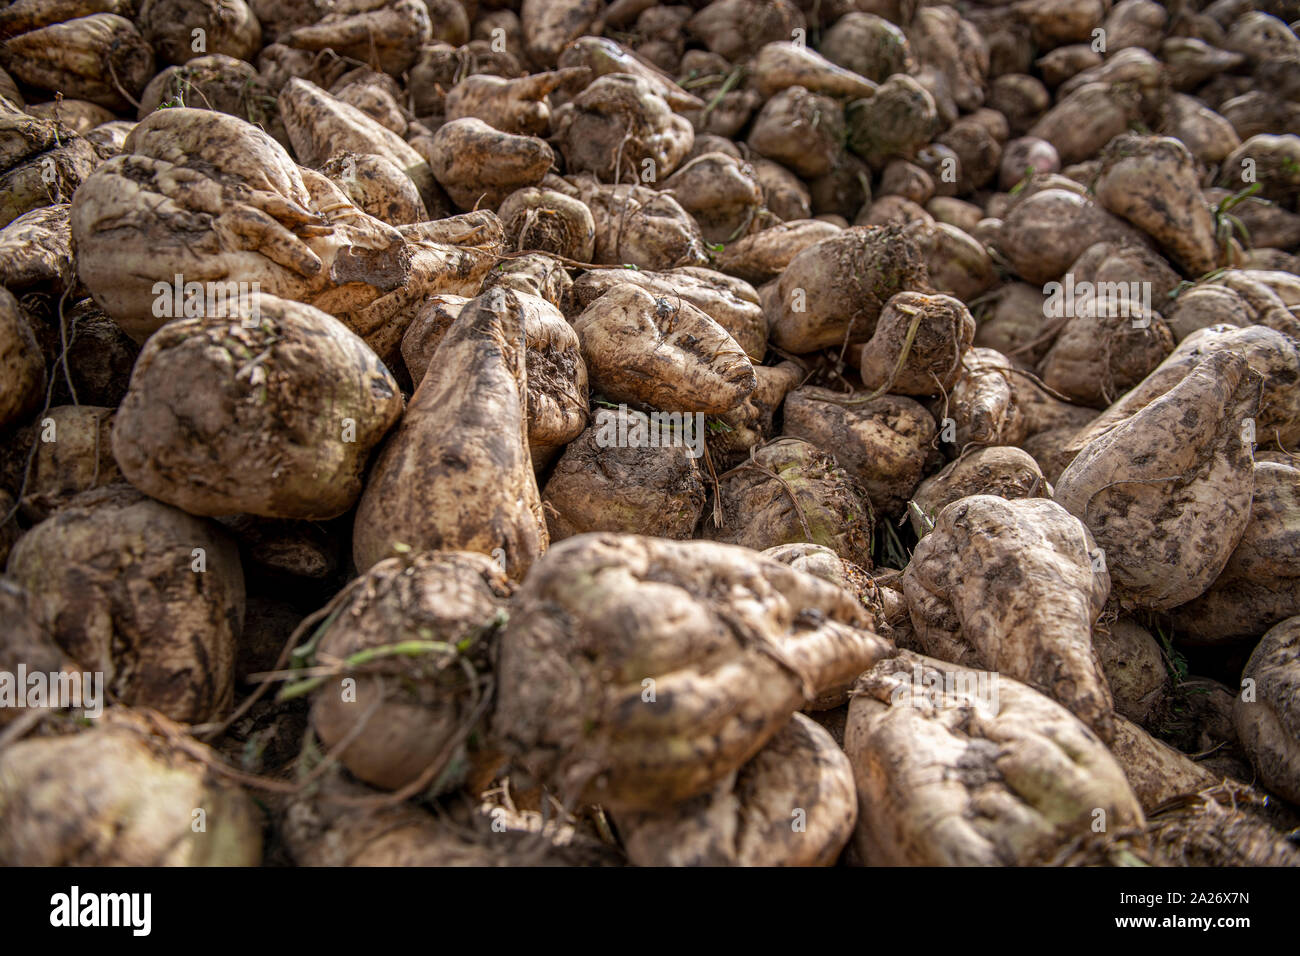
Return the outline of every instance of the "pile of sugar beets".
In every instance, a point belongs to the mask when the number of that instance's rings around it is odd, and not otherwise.
[[[17,0],[0,6],[0,823],[0,864],[1293,865],[1300,863],[1300,7],[1296,0],[1024,0],[918,4],[917,0],[293,0]]]

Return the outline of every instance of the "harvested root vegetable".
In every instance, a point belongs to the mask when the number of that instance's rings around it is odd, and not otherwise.
[[[715,260],[716,267],[722,271],[751,283],[760,284],[779,276],[794,258],[806,248],[841,231],[840,227],[820,220],[801,219],[785,222],[726,244]]]
[[[344,514],[358,499],[369,454],[402,415],[402,400],[396,381],[367,345],[339,321],[311,306],[257,293],[239,305],[230,319],[176,319],[148,339],[133,370],[130,388],[119,411],[113,433],[113,452],[128,481],[154,497],[200,516],[246,513],[271,517],[323,520]]]
[[[502,549],[507,576],[519,581],[547,544],[546,528],[528,446],[526,404],[527,382],[524,306],[517,295],[496,288],[464,306],[442,340],[431,364],[439,370],[436,376],[425,375],[399,425],[380,450],[358,505],[353,532],[353,555],[357,568],[364,571],[391,554],[395,544],[418,550],[467,550],[487,554]]]
[[[758,89],[764,96],[769,97],[791,87],[802,87],[810,92],[839,97],[858,98],[869,97],[874,94],[877,84],[834,63],[810,48],[790,42],[768,43],[759,51],[752,64]]]
[[[62,22],[54,22],[4,40],[0,64],[23,83],[116,110],[127,108],[153,75],[155,63],[153,50],[128,18],[113,13],[95,13]]]
[[[1102,154],[1101,173],[1095,184],[1096,198],[1106,209],[1126,219],[1155,239],[1186,275],[1199,276],[1214,269],[1222,261],[1211,212],[1201,196],[1195,162],[1182,142],[1171,137],[1146,137],[1130,134],[1114,139]]]
[[[431,0],[0,0],[0,571],[0,751],[85,730],[66,705],[6,709],[5,671],[99,668],[115,708],[160,711],[191,726],[148,734],[262,794],[269,865],[1102,864],[1294,862],[1294,751],[1286,680],[1240,670],[1264,634],[1300,611],[1300,0]],[[886,669],[858,690],[859,735],[846,741],[852,685],[897,650],[930,655]],[[1001,712],[978,682],[1016,685]],[[0,848],[22,822],[0,806]],[[1233,706],[1255,714],[1238,739]],[[28,829],[54,833],[53,810]]]
[[[1275,802],[1260,792],[1232,782],[1225,782],[1212,789],[1199,791],[1151,812],[1148,821],[1148,831],[1153,847],[1168,866],[1237,867],[1241,866],[1300,867],[1300,852],[1288,838],[1285,825],[1278,826]]]
[[[139,342],[176,315],[229,315],[231,298],[259,291],[312,304],[340,318],[384,358],[397,347],[411,313],[405,310],[427,293],[477,291],[504,237],[494,215],[481,213],[396,229],[359,211],[325,176],[296,166],[278,144],[259,129],[224,113],[176,108],[158,111],[136,126],[127,141],[129,152],[100,166],[75,197],[71,219],[79,275],[107,313]],[[121,265],[124,256],[135,265],[125,277]]]
[[[411,124],[399,103],[403,96],[402,88],[387,74],[366,67],[355,69],[339,77],[329,89],[330,94],[339,100],[355,107],[397,135],[403,137],[410,135],[418,140],[423,134],[423,130]]]
[[[947,223],[933,222],[912,226],[912,233],[920,248],[930,277],[930,282],[935,291],[946,293],[964,301],[972,301],[998,283],[998,275],[991,257],[982,243],[961,229]]]
[[[1163,361],[1174,349],[1174,336],[1161,316],[1138,299],[1129,299],[1127,292],[1119,292],[1102,301],[1094,300],[1083,306],[1077,297],[1073,316],[1065,315],[1063,326],[1038,366],[1043,383],[1058,394],[1074,402],[1096,408],[1106,408],[1118,397],[1139,383]],[[1099,287],[1123,285],[1119,283],[1101,283]],[[1063,319],[1052,316],[1059,323]]]
[[[1053,324],[1044,314],[1045,297],[1041,288],[1022,282],[1012,281],[1001,285],[982,299],[974,311],[977,327],[973,342],[974,346],[996,351],[1005,356],[1015,356],[1034,368],[1050,347],[1056,334]]]
[[[1029,283],[1040,284],[1056,280],[1094,243],[1108,241],[1142,244],[1146,241],[1134,228],[1080,193],[1057,188],[1049,188],[1020,199],[1007,215],[998,233],[995,245],[1006,258],[1016,274]]]
[[[975,321],[963,303],[952,296],[902,292],[889,299],[879,316],[871,339],[861,347],[858,364],[863,384],[875,392],[927,396],[950,391],[962,371],[961,356],[971,347],[975,331]]]
[[[527,349],[527,406],[529,443],[535,469],[543,468],[564,445],[581,433],[588,420],[588,390],[586,366],[582,359],[579,338],[556,307],[536,293],[542,291],[535,285],[529,285],[530,291],[524,292],[502,283],[522,313]],[[402,342],[403,358],[414,383],[418,385],[423,380],[444,335],[469,300],[459,296],[433,296],[422,304]]]
[[[74,733],[20,740],[0,752],[0,819],[0,862],[7,866],[256,866],[262,861],[262,821],[256,805],[248,795],[217,776],[205,765],[219,759],[205,746],[184,736],[185,729],[156,714],[142,716],[123,708],[114,708],[92,727]],[[204,827],[195,826],[194,808],[203,809]]]
[[[798,355],[826,347],[867,341],[871,337],[883,307],[896,293],[904,291],[929,292],[929,278],[916,243],[900,227],[889,226],[850,228],[803,250],[791,261],[779,279],[769,319],[773,344]]]
[[[588,372],[582,356],[580,337],[557,307],[547,300],[528,293],[512,293],[522,311],[526,348],[526,409],[530,452],[535,468],[543,467],[568,443],[576,439],[588,422]]]
[[[244,580],[237,548],[217,526],[153,500],[126,486],[116,485],[83,493],[22,537],[10,554],[6,573],[30,590],[57,643],[87,670],[103,672],[106,690],[127,705],[152,708],[176,720],[194,723],[220,718],[232,703],[235,646],[244,614]]]
[[[104,160],[110,159],[124,151],[125,141],[136,124],[129,121],[113,121],[96,127],[88,132],[85,137],[99,159]]]
[[[260,124],[278,141],[287,146],[289,140],[279,116],[279,108],[271,89],[265,80],[248,61],[217,53],[192,59],[183,64],[166,68],[153,77],[141,94],[137,117],[142,120],[165,104],[211,109],[237,116],[256,125]]]
[[[394,226],[424,222],[430,218],[420,193],[413,180],[391,159],[381,155],[341,153],[321,166],[320,171],[340,188],[352,203],[368,215]]]
[[[1220,72],[1235,70],[1245,61],[1244,55],[1212,46],[1199,38],[1170,36],[1160,45],[1159,55],[1174,89],[1183,91],[1197,88]]]
[[[1170,746],[1152,737],[1139,726],[1122,717],[1116,717],[1116,737],[1110,744],[1111,753],[1119,763],[1145,812],[1155,811],[1163,805],[1214,787],[1222,782],[1220,778]]]
[[[318,169],[340,154],[372,154],[390,160],[410,178],[427,204],[436,205],[434,173],[428,162],[399,136],[351,104],[342,101],[306,80],[295,78],[288,81],[278,95],[278,107],[295,152],[302,165]]]
[[[98,125],[115,120],[115,115],[105,107],[83,100],[55,100],[51,103],[28,105],[26,109],[29,115],[45,119],[55,120],[82,136]]]
[[[1019,395],[1012,364],[1006,356],[991,348],[973,347],[962,356],[963,372],[950,395],[949,412],[953,426],[952,432],[953,442],[960,452],[972,443],[987,445],[1016,446],[1026,438],[1029,432],[1026,410],[1017,399]]]
[[[797,714],[752,758],[710,792],[664,810],[621,814],[616,819],[631,862],[640,866],[831,866],[852,835],[857,815],[857,801],[850,762],[829,733],[803,714]]]
[[[137,5],[128,0],[65,0],[59,3],[51,3],[44,0],[16,0],[0,12],[0,35],[7,37],[13,36],[66,20],[98,13],[113,13],[127,18],[134,17]]]
[[[325,748],[336,751],[341,763],[359,780],[394,791],[423,778],[447,786],[451,769],[464,763],[465,732],[483,711],[485,688],[480,674],[487,668],[496,627],[504,618],[504,606],[512,588],[489,556],[464,552],[438,551],[388,559],[373,566],[350,589],[349,596],[329,619],[315,646],[316,660],[342,661],[337,673],[324,678],[314,693],[310,721]]]
[[[883,226],[892,224],[909,227],[909,233],[933,225],[933,220],[923,207],[904,196],[896,195],[881,195],[861,210],[854,220],[854,225],[865,226]]]
[[[422,222],[398,227],[398,233],[410,255],[410,282],[389,290],[386,269],[381,269],[361,297],[356,297],[355,284],[328,291],[314,300],[315,304],[337,310],[335,314],[386,361],[394,361],[414,311],[426,297],[445,293],[471,295],[487,285],[489,273],[505,248],[504,232],[495,214],[482,210],[431,222]],[[366,233],[376,231],[377,220],[366,222]],[[336,190],[334,202],[347,200]],[[365,223],[364,215],[358,211],[353,217]],[[398,263],[405,262],[405,254],[399,254]]]
[[[398,272],[401,236],[371,219],[351,235],[365,246],[337,242],[340,232],[311,210],[312,198],[297,167],[279,145],[262,131],[225,113],[177,108],[157,111],[137,126],[127,141],[129,152],[100,166],[74,198],[71,220],[79,276],[105,311],[140,342],[161,325],[173,305],[170,289],[158,290],[180,274],[183,282],[238,280],[266,292],[302,299],[313,281],[332,271],[311,247],[313,239],[323,253],[331,245],[338,284],[354,283],[368,273]],[[122,273],[123,256],[139,262],[126,282]],[[201,224],[202,239],[194,240],[195,222]]]
[[[467,76],[449,91],[445,104],[446,121],[469,117],[480,119],[496,129],[509,134],[539,136],[545,134],[551,122],[551,111],[547,98],[548,94],[561,85],[583,77],[581,67],[514,78],[506,78],[480,74]]]
[[[812,543],[795,543],[764,549],[763,555],[802,571],[836,584],[856,595],[873,613],[880,609],[882,602],[880,590],[869,573],[857,565],[841,558],[830,548]],[[879,632],[885,626],[883,614],[876,614],[874,625]],[[837,704],[848,700],[846,694]]]
[[[1048,142],[1039,138],[1026,136],[1013,140],[1007,144],[1003,150],[1000,162],[998,184],[1001,189],[1009,191],[1028,177],[1039,174],[1050,174],[1058,172],[1060,168],[1060,159],[1054,147]]]
[[[880,186],[876,195],[897,195],[923,205],[936,194],[933,179],[927,171],[913,163],[900,159],[895,159],[888,164],[882,174]]]
[[[1155,401],[1115,425],[1085,446],[1055,484],[1055,500],[1087,525],[1101,548],[1122,606],[1166,610],[1203,594],[1221,572],[1248,525],[1253,484],[1252,435],[1244,434],[1258,413],[1261,379],[1240,355],[1222,350],[1201,361],[1185,378]]]
[[[535,187],[526,187],[510,194],[500,205],[499,214],[509,240],[516,251],[530,250],[551,253],[581,262],[590,262],[595,252],[595,221],[589,208],[579,200],[556,191]]]
[[[1125,133],[1131,123],[1140,120],[1142,113],[1141,94],[1129,84],[1112,85],[1104,82],[1088,82],[1071,89],[1067,94],[1059,95],[1056,104],[1028,130],[1028,135],[1050,143],[1064,165],[1072,164],[1089,158],[1114,138]]]
[[[693,266],[687,266],[663,272],[653,272],[646,270],[591,270],[574,281],[570,296],[574,309],[587,308],[607,292],[622,285],[634,285],[658,297],[679,298],[701,310],[726,331],[754,362],[761,361],[766,352],[767,324],[757,290],[742,280],[723,276],[712,270]]]
[[[844,559],[868,568],[871,564],[871,534],[874,515],[870,503],[859,484],[832,457],[817,446],[796,438],[785,437],[751,450],[751,457],[718,478],[718,499],[722,521],[717,527],[706,525],[705,532],[711,539],[761,550],[782,544],[804,542],[828,546]]]
[[[520,12],[520,21],[529,59],[539,66],[553,67],[566,45],[587,33],[601,11],[602,4],[597,0],[524,0]]]
[[[1161,131],[1182,142],[1200,164],[1220,164],[1240,143],[1240,139],[1228,120],[1211,110],[1193,97],[1176,94],[1170,98],[1170,116]]]
[[[507,257],[488,273],[483,281],[482,292],[497,287],[539,297],[555,307],[563,307],[570,298],[573,282],[561,261],[551,255],[543,253],[531,253],[524,255]]]
[[[1160,701],[1167,688],[1169,680],[1160,646],[1148,630],[1130,619],[1120,619],[1108,624],[1099,623],[1094,627],[1093,644],[1114,699],[1116,713],[1133,721],[1141,722],[1146,720]]]
[[[24,451],[32,446],[31,464],[26,473],[26,485],[21,504],[25,515],[34,520],[42,520],[80,493],[101,486],[124,481],[123,476],[113,458],[111,437],[115,418],[115,409],[86,405],[69,405],[50,407],[41,419],[22,431],[18,444]]]
[[[75,265],[71,245],[69,218],[70,206],[66,203],[57,203],[24,213],[0,229],[0,284],[11,292],[21,293],[29,288],[47,286],[61,293],[75,276]]]
[[[804,178],[813,178],[831,172],[843,150],[844,130],[843,107],[831,97],[811,92],[800,86],[794,86],[777,93],[768,100],[755,120],[748,141],[750,148],[763,157],[782,163]]]
[[[99,160],[89,142],[54,121],[30,116],[0,99],[0,225],[8,225],[24,214],[50,204],[67,202],[94,169]]]
[[[948,147],[957,156],[959,174],[956,178],[956,186],[958,194],[966,194],[983,187],[996,177],[1000,169],[1002,153],[1002,143],[1006,135],[1005,117],[993,110],[981,110],[980,112],[957,120],[935,142]],[[985,115],[991,115],[996,118],[998,136],[994,134],[980,118]]]
[[[253,58],[262,46],[262,30],[257,18],[244,0],[143,0],[136,21],[141,33],[163,61],[175,64],[184,64],[202,52],[247,60]],[[195,30],[201,31],[202,43],[196,44]]]
[[[1300,346],[1290,337],[1265,327],[1255,326],[1240,329],[1221,326],[1201,329],[1190,335],[1149,375],[1115,402],[1072,440],[1067,450],[1075,455],[1090,442],[1169,392],[1208,357],[1221,351],[1241,354],[1263,379],[1260,408],[1255,420],[1255,439],[1264,444],[1271,440],[1287,448],[1300,438],[1300,391],[1293,386],[1300,381]]]
[[[921,6],[909,27],[908,36],[912,51],[920,62],[937,68],[946,80],[957,107],[966,113],[977,109],[984,103],[984,91],[990,66],[988,45],[975,25],[961,16],[956,9],[946,6]]]
[[[1143,812],[1119,765],[1097,738],[1072,714],[1040,693],[1008,677],[960,668],[906,651],[877,665],[860,678],[850,705],[843,746],[853,766],[860,812],[853,842],[867,865],[1042,865],[1078,856],[1119,862],[1128,850],[1145,848]],[[1094,829],[1098,809],[1105,815],[1105,832]]]
[[[853,101],[846,109],[847,145],[876,169],[882,169],[892,157],[910,158],[931,139],[938,121],[935,101],[928,91],[910,76],[896,74],[889,77],[870,98]]]
[[[713,463],[729,468],[748,455],[749,449],[772,437],[774,433],[774,417],[788,393],[797,386],[804,376],[804,370],[793,362],[787,361],[775,366],[753,366],[758,384],[740,406],[720,416],[719,427],[711,430],[708,446]]]
[[[510,50],[493,50],[490,43],[477,43],[459,48],[444,42],[432,42],[422,46],[408,74],[408,91],[411,111],[420,118],[433,121],[433,126],[444,120],[446,95],[463,77],[470,75],[492,75],[510,78],[524,76],[526,71]],[[263,59],[272,48],[268,47],[263,53]]]
[[[10,104],[20,109],[25,107],[25,100],[19,91],[13,77],[0,68],[0,96],[9,101]]]
[[[632,409],[599,409],[592,425],[566,446],[541,494],[551,541],[556,541],[586,532],[602,531],[648,534],[664,538],[681,539],[691,537],[705,506],[705,488],[698,461],[705,439],[702,420],[691,414],[678,415],[674,424]]]
[[[674,412],[722,413],[737,407],[756,386],[756,377],[749,359],[732,337],[706,314],[685,300],[656,295],[628,283],[616,286],[597,299],[572,322],[579,336],[592,387],[614,402],[639,403]]]
[[[1243,690],[1233,702],[1234,723],[1243,747],[1247,752],[1263,786],[1294,804],[1300,802],[1300,618],[1289,618],[1268,631],[1252,653],[1243,671]]]
[[[764,202],[762,189],[751,167],[742,161],[722,153],[705,153],[688,161],[663,183],[661,188],[673,196],[699,223],[704,239],[711,244],[725,243],[756,228],[758,214]]]
[[[922,478],[936,429],[934,418],[919,402],[902,396],[884,395],[865,402],[815,387],[802,387],[791,393],[785,403],[785,435],[803,439],[819,448],[832,449],[837,462],[864,488],[875,514],[892,516],[900,514]]]
[[[1182,286],[1181,277],[1158,252],[1146,246],[1100,241],[1088,247],[1069,269],[1076,285],[1076,312],[1081,300],[1091,299],[1094,308],[1115,307],[1126,298],[1130,299],[1130,313],[1135,319],[1165,307]],[[1092,282],[1094,286],[1091,297],[1077,287],[1084,281]],[[1146,303],[1142,286],[1149,287],[1150,303]]]
[[[1113,735],[1112,697],[1091,642],[1092,628],[1104,605],[1111,585],[1107,573],[1097,565],[1098,550],[1086,527],[1056,503],[1040,499],[1008,500],[991,495],[976,495],[955,501],[938,514],[934,529],[920,540],[902,579],[918,641],[928,654],[957,664],[980,667],[1026,682],[1070,710],[1105,740]]]
[[[750,162],[755,177],[762,191],[764,206],[770,214],[784,221],[808,219],[813,214],[810,188],[804,181],[778,162],[755,156]],[[749,235],[760,235],[766,230]],[[799,250],[789,253],[791,257]]]
[[[541,183],[554,159],[551,148],[539,139],[529,136],[517,136],[498,131],[477,118],[462,118],[445,124],[434,134],[429,157],[435,176],[457,207],[465,210],[498,207],[506,197],[517,189]]]
[[[40,406],[46,383],[45,361],[26,314],[12,294],[0,286],[0,384],[0,428],[21,420]]]
[[[842,67],[877,83],[882,83],[895,74],[912,74],[915,69],[907,36],[899,26],[884,17],[874,13],[851,10],[837,19],[823,35],[820,51],[824,57]]]
[[[1243,186],[1242,175],[1248,169],[1253,170],[1260,187],[1258,197],[1279,203],[1291,211],[1299,211],[1294,193],[1300,184],[1300,135],[1289,133],[1285,135],[1259,134],[1248,138],[1224,160],[1215,184],[1236,190]]]
[[[1045,85],[1036,77],[1020,73],[1011,73],[998,76],[991,81],[985,105],[1004,115],[1008,125],[1008,135],[1028,139],[1024,135],[1042,113],[1050,107],[1052,98]],[[1055,157],[1055,149],[1044,141],[1038,141],[1049,149],[1051,153],[1042,153],[1044,160],[1050,155],[1056,162],[1052,167],[1043,171],[1055,171],[1059,166],[1059,157]],[[999,184],[1003,181],[1000,176],[1007,168],[1004,160],[999,170]],[[1018,176],[1007,186],[1001,188],[1010,188],[1022,177]],[[1004,153],[1013,143],[1004,143]],[[1021,174],[1025,171],[1022,165]]]
[[[805,28],[805,18],[797,4],[788,0],[714,0],[687,21],[686,27],[689,34],[703,42],[712,52],[732,61],[738,61],[757,53],[766,43],[790,39],[793,30]]]
[[[824,688],[837,686],[893,651],[887,643],[866,629],[866,613],[854,597],[840,587],[739,548],[718,544],[602,534],[580,536],[560,543],[542,559],[516,595],[511,619],[502,636],[493,731],[519,768],[557,788],[562,797],[597,801],[615,813],[662,810],[666,805],[705,793],[749,760],[786,725],[793,712]]]
[[[575,177],[576,196],[589,208],[594,220],[596,231],[594,263],[625,265],[654,271],[705,264],[707,256],[699,226],[672,196],[637,185],[604,186],[589,177]]]
[[[666,178],[679,166],[693,144],[694,132],[688,120],[673,112],[651,83],[639,77],[620,73],[599,77],[569,103],[557,110],[552,123],[554,139],[571,173],[590,172],[604,182],[641,181],[649,170],[649,181]]]
[[[1292,466],[1256,460],[1249,521],[1221,573],[1205,593],[1170,614],[1180,634],[1193,643],[1229,642],[1255,637],[1285,619],[1300,614],[1300,554],[1296,546],[1300,538],[1300,470]]]
[[[307,22],[280,33],[275,41],[294,50],[312,52],[331,50],[339,56],[362,62],[396,76],[412,67],[423,44],[431,40],[432,32],[428,6],[421,0],[338,0],[320,17],[313,11]]]
[[[8,675],[18,674],[20,665],[29,672],[56,675],[76,672],[79,668],[57,645],[50,635],[33,596],[26,589],[8,578],[0,577],[0,618],[6,622],[6,630],[0,637],[0,671]],[[58,703],[53,701],[36,704],[20,699],[7,701],[0,711],[0,729],[39,707]],[[83,686],[85,692],[81,697],[82,711],[93,717],[95,706],[104,704],[103,700],[88,700],[87,695],[95,695],[94,686]]]
[[[908,516],[918,538],[924,537],[933,527],[936,518],[946,506],[960,499],[975,495],[992,495],[1010,500],[1025,498],[1050,498],[1050,488],[1038,465],[1030,455],[1018,448],[994,446],[974,449],[955,460],[939,472],[922,481],[913,494]]]
[[[684,113],[702,108],[705,104],[699,97],[684,90],[658,69],[649,65],[616,42],[603,37],[583,36],[566,46],[559,59],[560,69],[587,68],[595,78],[611,74],[629,74],[648,82],[653,90],[667,102],[674,112]],[[578,75],[570,73],[571,78]]]

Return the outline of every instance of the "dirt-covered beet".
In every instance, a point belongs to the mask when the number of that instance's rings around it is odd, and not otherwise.
[[[504,618],[501,610],[512,589],[491,557],[464,552],[440,551],[390,558],[374,566],[359,581],[316,643],[316,661],[340,661],[337,671],[322,681],[312,698],[311,724],[326,748],[339,748],[339,759],[358,779],[382,788],[399,789],[429,772],[446,787],[448,780],[435,774],[464,762],[464,742],[487,689],[479,673],[486,670],[496,629]],[[384,653],[404,647],[405,653]]]
[[[175,720],[197,723],[222,717],[232,704],[235,648],[244,613],[245,583],[237,547],[217,525],[153,500],[126,486],[114,485],[82,494],[21,538],[10,554],[6,573],[31,591],[56,642],[87,670],[103,672],[106,689],[125,704],[153,708]]]
[[[983,494],[959,499],[938,513],[934,530],[921,539],[902,579],[917,637],[927,653],[942,660],[993,670],[1029,684],[1070,710],[1106,740],[1113,735],[1113,699],[1091,642],[1092,627],[1103,608],[1111,586],[1108,574],[1098,565],[1099,551],[1084,525],[1054,502],[1040,499],[1007,499]]]
[[[853,842],[867,865],[1044,865],[1076,853],[1105,862],[1118,850],[1110,833],[1133,833],[1125,841],[1139,849],[1145,846],[1142,810],[1118,763],[1082,722],[1047,697],[1011,678],[962,668],[906,652],[878,664],[860,679],[850,706],[844,746],[853,766],[860,812]],[[1093,829],[1097,809],[1105,812],[1107,830]]]
[[[357,501],[370,452],[402,415],[402,401],[396,381],[365,343],[338,320],[310,306],[257,293],[238,305],[229,319],[177,319],[149,338],[137,361],[113,431],[113,452],[128,481],[155,497],[199,515],[250,513],[268,517],[326,519],[342,515]]]
[[[617,812],[653,810],[706,792],[756,754],[804,702],[891,652],[888,644],[866,629],[866,613],[849,593],[835,585],[730,545],[602,534],[579,536],[557,544],[542,560],[516,596],[514,613],[502,637],[497,708],[492,729],[520,767],[569,795],[585,794]]]
[[[437,377],[426,375],[396,430],[381,448],[357,508],[352,551],[358,569],[366,569],[392,554],[395,544],[416,549],[470,550],[485,554],[501,549],[507,575],[518,582],[547,544],[546,528],[529,451],[525,408],[527,384],[525,327],[522,304],[499,288],[466,304],[443,338],[431,361],[440,368]]]
[[[156,714],[141,716],[124,708],[114,708],[90,729],[71,734],[20,740],[0,753],[0,810],[6,823],[0,827],[0,861],[9,866],[257,866],[262,859],[262,819],[255,802],[245,791],[214,773],[204,762],[215,759],[207,747],[186,738],[184,728]],[[195,826],[195,808],[203,810],[204,826]]]

